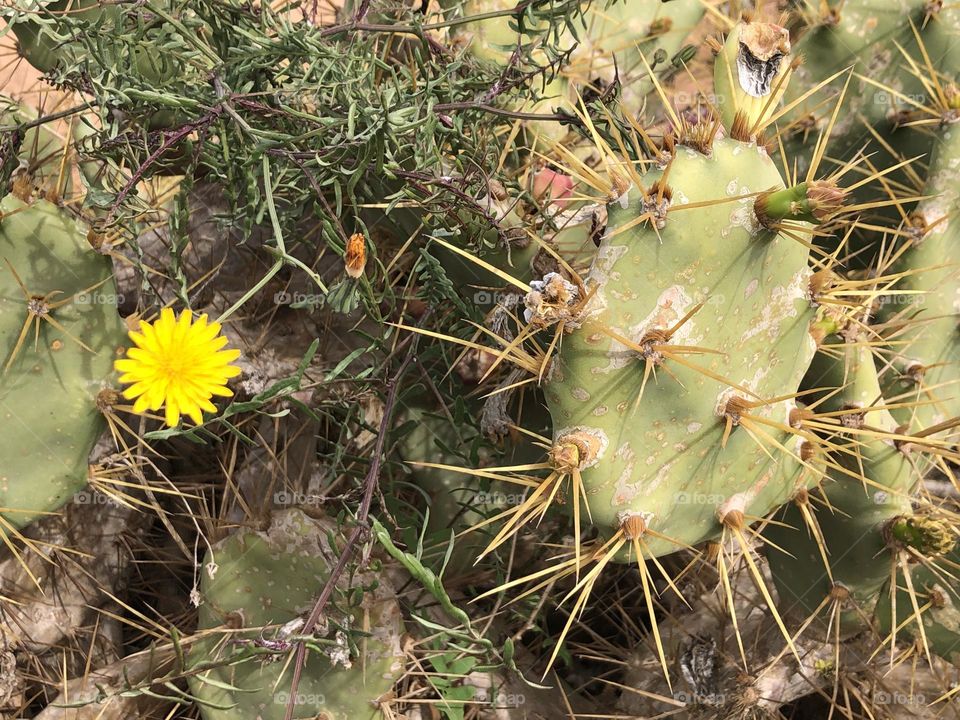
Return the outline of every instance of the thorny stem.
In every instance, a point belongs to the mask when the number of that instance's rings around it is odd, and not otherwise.
[[[338,561],[324,585],[301,631],[302,636],[309,637],[317,625],[340,577],[343,573],[361,540],[367,537],[369,530],[368,518],[374,495],[379,485],[379,479],[385,444],[400,388],[400,382],[410,365],[415,361],[420,335],[412,332],[405,342],[409,343],[402,363],[387,384],[387,395],[370,466],[364,481],[364,495],[356,517],[356,523],[344,545]],[[290,689],[290,699],[286,707],[285,720],[292,720],[298,688],[306,658],[307,647],[303,641],[298,639]],[[422,326],[431,313],[429,308],[417,324]]]
[[[111,222],[116,211],[130,192],[141,180],[147,169],[172,147],[185,137],[193,132],[201,129],[214,122],[224,110],[223,106],[218,106],[196,121],[186,124],[174,131],[164,133],[161,145],[153,152],[147,158],[137,169],[116,196],[108,214],[106,223]]]
[[[89,103],[85,103],[65,110],[50,114],[41,116],[35,119],[25,123],[8,126],[0,126],[0,133],[6,133],[18,129],[24,132],[33,128],[42,126],[73,115],[86,111],[93,106]]]

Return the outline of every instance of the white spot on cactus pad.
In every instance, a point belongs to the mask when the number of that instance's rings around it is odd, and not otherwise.
[[[699,431],[702,427],[702,423],[694,421],[687,424],[686,428],[688,433],[693,434]]]
[[[737,227],[742,228],[747,231],[750,235],[755,235],[762,229],[754,211],[754,197],[739,199],[731,210],[729,218],[730,222],[729,226],[721,230],[722,237],[728,237],[731,231]],[[743,194],[749,194],[750,190],[746,186],[742,186],[737,193],[731,193],[732,195]]]
[[[632,486],[643,490],[644,494],[651,494],[658,490],[661,484],[671,477],[671,473],[672,467],[678,462],[676,457],[675,459],[663,464],[658,470],[655,476],[647,482],[643,482],[643,478]]]
[[[946,232],[949,226],[949,217],[960,192],[960,177],[958,177],[957,159],[952,159],[946,169],[941,169],[930,176],[927,181],[927,186],[938,189],[938,193],[922,202],[918,208],[918,212],[922,217],[925,223],[930,229],[928,234],[941,234]]]
[[[749,495],[741,492],[733,495],[717,507],[717,516],[722,519],[726,515],[731,512],[737,512],[744,513],[751,499]]]
[[[641,490],[639,482],[629,482],[633,476],[636,462],[636,456],[629,442],[624,442],[615,453],[614,458],[624,462],[624,468],[616,481],[615,490],[611,498],[611,507],[618,507],[631,502]]]
[[[638,343],[649,330],[670,328],[681,318],[694,303],[682,286],[674,285],[663,291],[658,298],[654,309],[639,323],[626,330],[614,328],[616,333]],[[590,368],[593,374],[605,374],[625,367],[638,360],[634,350],[615,340],[611,340],[607,366]],[[695,320],[691,317],[674,335],[671,341],[677,344],[696,344],[692,334],[695,327]]]
[[[649,526],[655,515],[651,512],[640,511],[634,510],[627,511],[620,511],[617,515],[617,523],[621,527],[633,518],[638,517],[642,519],[645,526]]]
[[[807,286],[809,281],[809,272],[806,268],[794,274],[788,286],[779,286],[773,289],[767,302],[763,304],[759,320],[750,327],[740,338],[739,344],[745,344],[755,337],[765,334],[771,342],[775,341],[781,334],[780,328],[783,320],[798,316],[797,301],[805,299]]]
[[[589,273],[587,282],[590,287],[598,286],[598,290],[593,294],[583,312],[583,317],[592,316],[602,311],[607,305],[604,289],[614,265],[628,252],[628,246],[611,246],[604,241],[596,253]]]
[[[579,387],[575,387],[570,390],[572,397],[579,401],[585,402],[589,400],[590,396],[589,392],[585,388]]]

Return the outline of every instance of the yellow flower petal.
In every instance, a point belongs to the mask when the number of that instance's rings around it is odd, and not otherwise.
[[[176,403],[168,398],[165,409],[165,422],[170,427],[175,427],[179,424],[180,414]]]

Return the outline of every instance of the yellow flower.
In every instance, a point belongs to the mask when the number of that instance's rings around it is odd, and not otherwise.
[[[181,414],[186,414],[197,424],[203,423],[202,411],[216,412],[216,408],[210,401],[213,395],[232,396],[232,392],[225,387],[228,379],[237,376],[241,368],[228,364],[240,357],[240,350],[224,348],[228,339],[220,334],[220,323],[208,323],[206,314],[201,315],[194,324],[190,310],[183,310],[178,319],[170,308],[163,308],[159,319],[152,324],[141,320],[139,332],[133,330],[128,334],[136,346],[127,350],[126,358],[115,361],[115,368],[124,374],[119,378],[122,383],[133,383],[123,391],[124,398],[136,400],[132,411],[142,413],[148,409],[156,411],[165,405],[165,422],[170,428],[178,425]]]

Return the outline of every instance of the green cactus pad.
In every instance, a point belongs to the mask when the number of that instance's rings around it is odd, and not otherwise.
[[[829,478],[822,487],[827,503],[806,503],[824,538],[825,548],[821,548],[815,535],[806,525],[798,505],[789,505],[777,519],[785,525],[770,524],[763,533],[771,544],[767,556],[783,609],[803,619],[820,609],[823,619],[831,618],[835,608],[823,600],[831,594],[841,605],[839,620],[843,634],[857,632],[869,624],[878,597],[890,577],[892,556],[886,529],[892,520],[912,514],[910,495],[916,480],[909,461],[890,438],[843,430],[832,442],[847,450],[831,453],[835,466],[826,471]],[[841,425],[894,435],[898,425],[883,402],[871,349],[866,343],[852,343],[840,348],[839,358],[820,352],[805,383],[813,387],[843,388],[817,408],[825,412],[841,412]],[[829,565],[829,574],[823,559],[825,554]]]
[[[910,564],[910,585],[904,578],[902,570],[897,574],[896,611],[891,604],[892,595],[888,591],[881,595],[876,608],[876,615],[880,632],[885,636],[894,631],[893,618],[895,613],[897,634],[919,640],[921,636],[917,623],[914,601],[921,612],[923,627],[922,636],[930,650],[960,667],[960,592],[957,587],[956,568],[960,560],[960,551],[954,550],[950,555],[928,561],[924,564]],[[914,593],[914,598],[909,597],[911,585]]]
[[[721,515],[732,509],[759,518],[794,495],[800,466],[796,438],[769,425],[734,427],[724,448],[725,412],[739,397],[746,400],[782,398],[796,391],[816,348],[808,329],[815,312],[807,297],[809,276],[805,245],[760,225],[754,210],[757,192],[784,187],[775,166],[761,147],[730,140],[718,140],[709,156],[679,145],[668,173],[654,169],[641,181],[650,194],[636,189],[609,207],[607,232],[585,283],[593,293],[579,327],[565,336],[545,389],[557,443],[571,437],[580,447],[581,471],[592,520],[606,536],[618,529],[626,516],[643,516],[647,527],[677,542],[692,545],[719,535]],[[707,370],[705,374],[652,351],[648,360],[660,364],[638,403],[646,362],[636,350],[651,338],[650,332],[668,330],[696,309],[664,346],[696,346],[709,352],[676,355]],[[745,411],[769,422],[786,424],[792,401],[782,400]],[[653,535],[645,540],[652,554],[676,551],[677,544]],[[653,186],[663,178],[673,193],[665,216]],[[637,222],[642,214],[651,212],[652,222]]]
[[[929,154],[932,124],[910,125],[911,121],[932,119],[921,107],[935,108],[938,99],[931,96],[930,83],[943,83],[953,78],[960,61],[960,8],[947,4],[941,7],[928,0],[895,0],[880,3],[869,0],[830,1],[829,6],[836,16],[824,15],[798,39],[795,48],[804,59],[786,92],[785,101],[798,100],[820,83],[834,77],[828,87],[814,93],[794,107],[785,119],[793,125],[793,137],[787,140],[788,155],[804,172],[810,157],[799,149],[798,138],[812,144],[827,124],[837,105],[829,97],[840,92],[848,81],[847,69],[852,68],[846,95],[830,137],[831,156],[849,158],[867,142],[873,166],[883,169],[903,160]],[[882,141],[873,140],[868,128],[873,128]],[[887,176],[903,180],[902,172]],[[945,73],[938,80],[933,77],[935,73]]]
[[[888,396],[915,401],[921,404],[895,411],[900,421],[909,424],[914,431],[931,427],[960,415],[960,309],[957,302],[960,291],[960,228],[957,223],[957,214],[960,209],[960,126],[952,125],[940,132],[923,195],[929,197],[919,204],[907,227],[906,245],[894,269],[905,275],[895,288],[904,292],[887,297],[881,308],[882,318],[898,328],[901,324],[905,329],[897,337],[892,371],[886,375]]]
[[[265,531],[241,530],[215,545],[204,563],[217,565],[212,578],[205,573],[201,588],[199,630],[219,630],[199,642],[191,651],[189,661],[195,672],[189,680],[204,720],[283,720],[290,697],[291,669],[288,652],[255,654],[253,642],[282,640],[280,627],[308,614],[336,559],[328,539],[336,530],[330,521],[313,519],[297,509],[275,512],[270,527]],[[329,639],[337,636],[333,623],[369,634],[356,640],[359,657],[350,655],[346,646],[321,644],[322,652],[311,649],[296,693],[294,719],[321,718],[328,720],[378,720],[383,717],[375,701],[390,690],[404,668],[400,642],[403,626],[395,592],[384,577],[366,573],[353,577],[354,588],[380,580],[376,588],[364,592],[362,603],[343,612],[328,604]]]
[[[105,424],[96,402],[100,391],[110,387],[114,361],[126,342],[125,328],[116,311],[117,298],[109,259],[93,250],[87,241],[87,230],[57,207],[43,200],[27,205],[10,195],[0,201],[0,345],[4,369],[0,394],[0,411],[5,425],[0,451],[0,505],[5,529],[22,527],[43,513],[55,511],[86,483],[88,455]],[[24,333],[29,304],[11,267],[34,298],[45,296],[50,304],[71,300],[49,311],[49,316],[59,327],[43,319],[35,336],[36,318]],[[42,310],[44,302],[34,299],[34,306]]]

